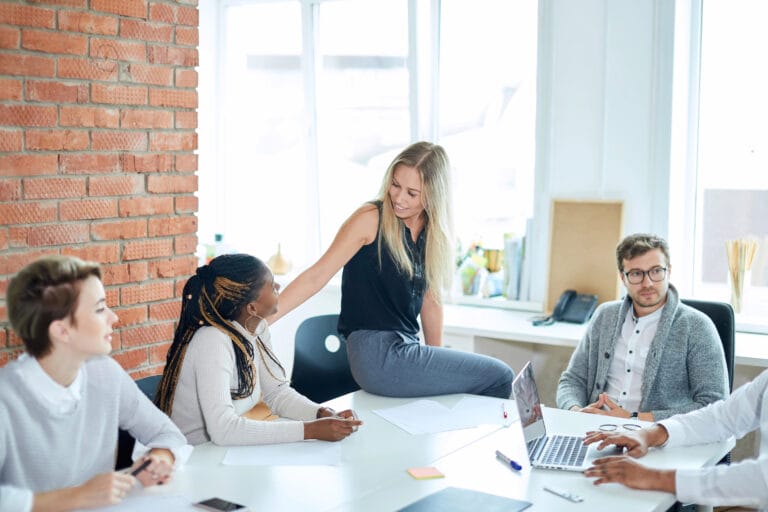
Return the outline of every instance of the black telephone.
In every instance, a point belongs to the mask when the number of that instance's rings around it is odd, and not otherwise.
[[[533,325],[550,325],[557,321],[561,321],[580,324],[586,322],[591,317],[597,306],[598,300],[597,295],[589,294],[579,294],[574,290],[566,290],[559,298],[550,316],[537,318],[533,320]]]

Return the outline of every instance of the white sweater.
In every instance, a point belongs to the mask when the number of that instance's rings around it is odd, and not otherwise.
[[[314,420],[320,405],[303,396],[292,388],[279,367],[265,354],[266,362],[261,359],[259,349],[254,345],[254,355],[256,366],[255,385],[252,394],[247,398],[235,400],[231,399],[231,391],[237,388],[238,378],[235,354],[231,339],[215,327],[206,326],[200,328],[194,335],[186,351],[175,392],[171,417],[185,435],[189,443],[195,445],[210,441],[220,445],[249,445],[301,441],[304,437],[303,420]],[[273,413],[283,418],[303,421],[256,421],[241,416],[258,403],[262,398]],[[255,338],[235,322],[240,331],[253,345]],[[262,338],[271,351],[270,334],[268,329]]]
[[[12,361],[0,370],[0,512],[30,510],[34,493],[80,485],[96,475],[114,470],[118,428],[125,429],[146,446],[172,449],[177,456],[177,463],[183,463],[178,454],[186,459],[191,451],[183,436],[167,416],[154,406],[140,390],[132,379],[114,360],[108,357],[98,357],[85,362],[80,371],[80,397],[68,411],[57,410],[23,375],[23,361]]]
[[[704,408],[661,421],[669,434],[668,445],[691,445],[724,440],[732,436],[739,439],[752,430],[760,429],[760,449],[757,458],[726,465],[709,466],[698,469],[676,470],[676,496],[680,501],[706,505],[737,505],[755,507],[768,511],[768,392],[768,369],[751,382],[740,387],[726,400],[713,403]]]

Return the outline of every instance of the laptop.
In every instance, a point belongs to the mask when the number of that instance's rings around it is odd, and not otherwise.
[[[581,471],[589,467],[594,456],[598,453],[595,448],[583,444],[583,436],[556,435],[547,436],[546,429],[532,366],[529,360],[514,380],[513,385],[514,395],[526,443],[531,466],[537,468],[556,469],[574,471]]]

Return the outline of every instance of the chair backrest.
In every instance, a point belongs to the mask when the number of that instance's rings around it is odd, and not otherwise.
[[[733,387],[734,368],[735,334],[735,319],[733,309],[730,304],[722,302],[697,300],[691,299],[681,299],[681,302],[700,311],[710,317],[716,328],[721,340],[723,346],[728,374],[730,392]]]
[[[300,324],[296,332],[294,358],[292,374],[292,385],[298,392],[319,403],[339,396],[360,389],[351,374],[347,357],[346,342],[339,334],[337,329],[339,314],[309,317]],[[338,340],[336,351],[331,351],[328,346],[333,339],[326,341],[329,336]]]
[[[132,454],[135,443],[135,439],[125,430],[119,429],[118,434],[118,444],[116,458],[115,469],[117,470],[126,468],[132,466]],[[150,401],[154,401],[154,396],[162,376],[160,375],[154,375],[137,380],[136,383],[140,390],[148,397]]]

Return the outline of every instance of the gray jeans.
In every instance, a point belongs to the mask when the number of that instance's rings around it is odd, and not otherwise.
[[[511,385],[514,375],[512,369],[505,363],[493,357],[445,348],[428,346],[420,343],[418,338],[394,331],[359,330],[351,333],[347,338],[347,351],[352,374],[356,381],[365,391],[379,395],[397,397],[409,397],[428,396],[458,393],[466,393],[508,399],[511,394]]]

